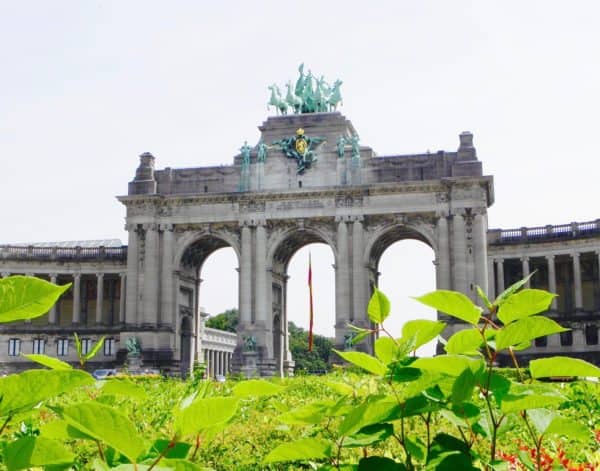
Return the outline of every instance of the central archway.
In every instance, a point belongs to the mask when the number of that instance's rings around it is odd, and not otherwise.
[[[319,266],[320,270],[326,268],[327,264],[335,266],[335,247],[329,233],[321,228],[312,227],[290,229],[279,235],[268,254],[268,260],[270,260],[270,269],[272,276],[272,301],[271,306],[272,312],[273,352],[279,374],[289,374],[293,373],[294,363],[290,349],[288,324],[290,317],[289,293],[288,288],[290,262],[301,249],[312,244],[323,244],[330,249],[329,261],[313,259],[313,266]],[[307,283],[307,277],[300,275],[304,283]],[[335,282],[331,288],[335,297]]]
[[[233,249],[237,262],[239,258],[239,249],[235,240],[226,234],[198,232],[191,234],[181,240],[175,257],[176,265],[175,277],[177,300],[177,313],[178,317],[175,348],[176,356],[179,360],[181,374],[185,376],[191,371],[195,362],[204,362],[201,341],[201,327],[202,281],[201,273],[206,262],[212,254],[225,248],[229,247]],[[237,282],[239,286],[239,276]]]

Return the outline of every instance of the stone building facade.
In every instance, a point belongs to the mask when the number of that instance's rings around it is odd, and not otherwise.
[[[369,327],[366,308],[372,287],[377,284],[379,259],[387,247],[401,239],[417,239],[434,249],[437,288],[459,290],[476,300],[475,286],[498,291],[516,276],[513,260],[528,256],[531,263],[519,265],[524,273],[538,266],[540,257],[555,255],[556,288],[565,292],[579,285],[570,302],[557,305],[557,316],[566,310],[583,320],[589,289],[586,269],[577,271],[573,261],[571,278],[561,278],[563,259],[573,253],[582,253],[580,267],[588,266],[589,254],[600,249],[600,235],[531,242],[520,233],[518,241],[509,238],[511,231],[488,231],[487,209],[494,201],[493,177],[484,175],[469,132],[460,134],[458,151],[403,155],[379,156],[368,146],[339,147],[338,142],[358,140],[353,124],[338,112],[270,117],[259,128],[262,142],[270,145],[267,158],[259,158],[258,147],[235,157],[232,165],[181,169],[156,169],[156,159],[149,153],[143,154],[127,195],[118,197],[127,210],[128,247],[91,246],[88,258],[83,257],[84,247],[71,247],[72,258],[59,257],[59,247],[24,247],[0,247],[0,271],[6,273],[29,273],[61,280],[61,273],[70,273],[75,285],[70,320],[51,313],[36,326],[23,324],[0,327],[0,339],[12,345],[0,345],[0,358],[4,358],[18,337],[33,345],[33,335],[52,335],[55,342],[75,331],[98,335],[114,332],[116,349],[101,361],[120,363],[126,339],[134,336],[140,340],[144,364],[186,372],[196,360],[211,360],[214,374],[230,370],[250,375],[274,375],[292,371],[293,364],[288,345],[286,296],[287,266],[295,251],[307,244],[320,241],[330,246],[335,258],[335,345],[342,349],[350,333],[347,323]],[[239,262],[239,328],[236,336],[219,339],[203,336],[200,309],[202,294],[200,271],[208,255],[225,246],[233,247]],[[308,165],[286,155],[283,143],[291,143],[304,136],[313,158]],[[598,285],[598,256],[592,262],[593,284]],[[359,347],[371,352],[374,339],[369,338]],[[557,341],[549,338],[547,347],[537,346],[543,354]],[[574,331],[572,344],[581,346],[581,337]],[[203,344],[223,353],[203,353]],[[108,248],[120,254],[107,259]],[[95,281],[96,289],[81,288]],[[460,324],[452,324],[449,333],[460,328]]]

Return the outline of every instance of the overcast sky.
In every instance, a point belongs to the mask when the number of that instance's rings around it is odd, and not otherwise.
[[[267,117],[268,84],[295,80],[299,62],[329,80],[342,79],[343,114],[353,122],[363,143],[381,155],[457,149],[459,132],[471,130],[485,174],[494,175],[496,201],[489,211],[489,226],[508,228],[598,219],[598,111],[600,107],[600,4],[596,1],[391,1],[387,2],[319,1],[288,2],[128,1],[0,0],[0,188],[3,213],[0,243],[111,238],[125,240],[123,207],[114,197],[126,193],[142,152],[153,152],[158,168],[229,164],[245,139],[254,144],[259,136],[257,128]],[[384,255],[383,279],[404,298],[433,288],[432,250],[404,243]],[[314,276],[325,280],[323,332],[332,331],[332,260],[319,263]],[[291,292],[304,300],[306,260],[304,251],[295,257],[289,271],[297,270],[298,287]],[[211,312],[231,305],[231,286],[226,286],[228,295],[202,301]],[[236,285],[236,281],[220,281],[222,264],[210,261],[203,278]],[[299,324],[305,317],[304,306],[297,313]],[[417,286],[408,285],[421,276]]]

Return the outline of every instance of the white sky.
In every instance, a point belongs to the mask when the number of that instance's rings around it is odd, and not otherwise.
[[[496,202],[489,210],[490,226],[507,228],[596,219],[598,195],[598,111],[600,107],[600,4],[596,1],[392,1],[369,2],[339,1],[267,2],[131,1],[0,0],[0,200],[3,210],[0,243],[109,238],[126,239],[123,208],[114,197],[127,192],[127,183],[133,177],[140,152],[153,152],[159,168],[229,164],[245,139],[254,144],[258,139],[257,126],[267,118],[268,84],[295,80],[297,66],[301,61],[317,75],[343,80],[343,114],[353,121],[363,144],[373,147],[379,155],[457,149],[459,132],[471,130],[485,174],[494,175]],[[433,288],[432,252],[427,248],[413,260],[417,250],[406,244],[405,253],[384,255],[383,281],[406,298]],[[231,285],[220,300],[202,302],[215,313],[231,305]],[[297,254],[289,271],[299,270],[299,286],[305,286],[305,252]],[[315,278],[326,275],[330,261],[314,267]],[[423,275],[422,289],[407,284]],[[413,312],[411,303],[399,312]],[[326,289],[332,298],[333,282]]]

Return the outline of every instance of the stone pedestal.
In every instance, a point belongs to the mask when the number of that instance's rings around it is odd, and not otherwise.
[[[246,378],[250,378],[259,376],[258,357],[258,352],[254,351],[246,351],[241,353],[242,360],[241,371],[242,375]]]

